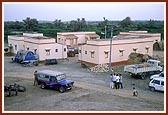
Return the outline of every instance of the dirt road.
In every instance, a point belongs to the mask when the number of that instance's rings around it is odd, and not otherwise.
[[[68,61],[61,61],[56,65],[48,65],[40,64],[39,66],[25,67],[19,64],[15,63],[10,63],[11,57],[4,57],[4,84],[11,84],[15,82],[20,83],[18,84],[23,85],[27,88],[26,92],[19,92],[18,96],[8,97],[4,97],[4,110],[7,111],[57,111],[55,112],[62,111],[76,111],[80,112],[87,111],[97,111],[95,112],[103,111],[107,112],[122,111],[153,111],[164,111],[164,92],[151,92],[148,87],[149,78],[143,80],[132,78],[128,75],[122,72],[124,67],[122,66],[118,66],[114,67],[114,72],[121,72],[123,75],[123,84],[124,88],[119,90],[109,88],[109,73],[99,73],[95,74],[90,72],[86,69],[81,67],[80,63],[77,62],[77,58],[72,58]],[[75,81],[73,89],[64,93],[59,93],[58,91],[47,89],[40,89],[39,87],[33,86],[33,74],[34,70],[43,70],[48,69],[62,72],[67,74],[67,78],[71,79]],[[139,93],[138,97],[132,96],[132,86],[133,82],[135,84],[137,89]]]

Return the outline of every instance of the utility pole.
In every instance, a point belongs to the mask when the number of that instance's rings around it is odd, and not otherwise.
[[[108,26],[105,26],[105,40],[106,38],[106,27]]]
[[[112,61],[111,63],[112,59],[111,60],[112,56],[112,45],[113,33],[113,27],[111,25],[111,33],[110,46],[110,51],[109,64],[109,69],[111,69]]]

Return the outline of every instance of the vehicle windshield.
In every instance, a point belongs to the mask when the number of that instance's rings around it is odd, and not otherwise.
[[[64,74],[60,74],[62,75],[58,75],[57,78],[58,82],[60,80],[62,80],[66,78],[66,75]]]
[[[160,73],[160,77],[164,77],[164,73]]]

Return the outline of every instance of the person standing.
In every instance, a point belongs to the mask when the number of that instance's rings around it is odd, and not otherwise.
[[[34,86],[37,86],[38,84],[38,79],[37,70],[35,70],[34,75]]]
[[[119,74],[119,79],[120,77],[119,82],[119,86],[120,84],[119,88],[120,86],[122,90],[123,87],[122,83],[123,81],[123,79],[122,74]]]
[[[116,74],[114,72],[113,77],[113,89],[114,87],[117,88],[116,83]]]
[[[114,86],[113,85],[113,74],[111,74],[110,77],[110,88],[114,89],[113,88]]]
[[[133,88],[133,96],[138,96],[138,92],[135,88],[134,86]]]
[[[119,82],[120,78],[118,74],[116,76],[116,89],[119,89]]]

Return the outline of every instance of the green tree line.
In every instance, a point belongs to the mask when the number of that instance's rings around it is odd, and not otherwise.
[[[130,17],[126,17],[126,18],[120,21],[111,21],[107,19],[104,16],[102,21],[86,21],[85,18],[80,19],[80,18],[75,19],[77,20],[72,20],[68,22],[63,22],[63,21],[59,19],[55,19],[54,21],[48,21],[44,22],[38,21],[39,20],[33,18],[27,17],[27,18],[21,21],[5,21],[4,24],[4,38],[6,42],[7,40],[7,36],[10,35],[21,34],[24,32],[37,32],[42,33],[46,36],[51,37],[56,37],[57,32],[69,32],[88,31],[94,31],[99,35],[100,35],[103,40],[104,36],[102,33],[105,33],[105,29],[106,31],[107,40],[109,37],[110,39],[112,27],[113,29],[113,35],[115,35],[119,34],[119,32],[138,31],[147,31],[150,33],[161,33],[161,38],[163,41],[164,35],[164,21],[151,20],[143,21],[132,21]]]

